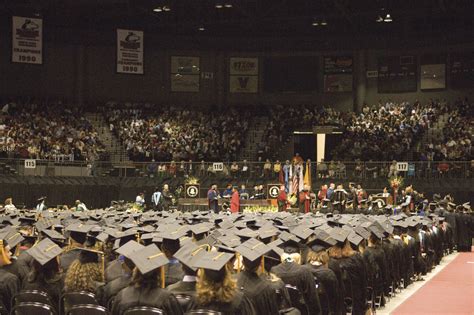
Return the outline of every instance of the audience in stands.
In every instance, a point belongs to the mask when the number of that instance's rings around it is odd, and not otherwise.
[[[22,158],[68,160],[82,160],[93,161],[106,159],[106,152],[104,147],[100,142],[97,134],[88,120],[82,116],[80,108],[59,102],[41,101],[43,102],[30,101],[28,102],[8,102],[8,109],[2,112],[0,119],[0,156],[4,158]]]
[[[144,107],[140,109],[127,106],[123,108],[105,112],[110,128],[120,139],[128,152],[131,159],[135,161],[149,161],[153,159],[161,161],[202,160],[228,161],[236,158],[248,127],[248,115],[232,109],[223,112],[213,110],[206,112],[195,110],[185,110],[177,108],[161,109]],[[106,107],[115,107],[113,103],[109,103]]]

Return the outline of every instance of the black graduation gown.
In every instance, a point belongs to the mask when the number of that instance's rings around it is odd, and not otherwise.
[[[293,262],[284,262],[274,267],[270,270],[285,282],[285,283],[296,287],[302,295],[309,314],[321,314],[321,308],[319,298],[316,290],[314,278],[310,269],[307,267],[299,265]],[[305,309],[301,310],[303,315],[305,314]]]
[[[37,290],[42,291],[47,293],[51,299],[51,301],[56,310],[59,310],[59,301],[63,291],[64,285],[63,277],[59,274],[55,277],[51,279],[45,281],[41,280],[41,281],[35,278],[33,273],[30,273],[23,283],[22,288],[24,290]]]
[[[173,293],[174,294],[182,294],[191,296],[195,297],[196,295],[196,282],[194,281],[185,282],[181,280],[173,284],[169,285],[166,289]]]
[[[373,280],[372,286],[376,295],[383,295],[385,288],[389,286],[388,271],[387,263],[385,253],[381,247],[377,246],[378,247],[367,247],[364,253],[367,257],[366,261],[371,261],[375,262],[375,272],[372,273]],[[385,303],[382,297],[382,306]]]
[[[141,288],[137,288],[133,286],[128,286],[116,295],[112,308],[112,315],[123,315],[126,310],[133,307],[142,306],[146,306],[158,308],[163,310],[165,314],[179,315],[183,314],[181,307],[179,303],[172,293],[163,288],[155,288],[150,290],[146,290]]]
[[[165,286],[168,286],[172,284],[176,283],[181,280],[184,276],[184,272],[183,272],[181,263],[177,262],[173,262],[175,263],[170,263],[166,265],[165,266]]]
[[[1,301],[3,308],[10,312],[11,308],[11,301],[14,295],[18,293],[20,286],[18,277],[0,267],[0,295]]]
[[[278,315],[279,313],[277,296],[275,290],[271,286],[269,282],[261,278],[257,274],[250,272],[246,271],[242,271],[238,276],[237,285],[244,294],[244,295],[250,299],[254,307],[257,314],[261,314]]]
[[[321,299],[321,295],[319,296],[323,312],[323,314],[331,314],[335,313],[337,302],[337,297],[339,296],[338,289],[338,283],[337,278],[334,272],[330,269],[322,265],[313,265],[309,264],[308,266],[310,267],[313,274],[318,280],[322,286],[322,290],[324,294],[324,297],[328,300],[324,301]],[[322,306],[327,304],[327,308]]]
[[[352,297],[352,314],[357,315],[364,315],[367,308],[367,302],[366,304],[367,296],[367,280],[366,269],[365,264],[361,255],[357,253],[353,256],[339,259],[341,268],[347,278],[345,282],[346,296]]]
[[[9,272],[18,277],[19,281],[20,281],[20,285],[23,283],[27,276],[28,270],[24,268],[19,264],[18,263],[16,258],[12,257],[11,262],[11,264],[2,267]]]
[[[123,270],[121,262],[118,260],[112,260],[107,266],[105,270],[105,276],[106,282],[110,282],[114,280],[123,276]]]
[[[80,251],[80,249],[73,249],[63,253],[60,257],[60,266],[64,273],[66,273],[67,270],[74,261],[75,260],[79,257]]]
[[[284,282],[274,274],[269,273],[267,274],[262,274],[261,277],[269,282],[272,289],[276,292],[278,292],[277,296],[278,302],[277,301],[279,310],[285,310],[285,314],[291,314],[295,315],[301,313],[296,309],[292,308],[291,299],[287,289]],[[294,311],[289,312],[290,307]]]
[[[131,280],[131,276],[126,274],[121,274],[123,275],[109,282],[102,286],[97,289],[97,299],[100,304],[107,307],[110,300],[116,296],[121,290],[125,288],[129,285]]]
[[[332,270],[336,276],[338,283],[338,287],[336,299],[336,306],[335,315],[346,314],[344,300],[345,292],[345,288],[341,269],[338,260],[331,257],[328,264],[328,268]]]
[[[256,312],[252,303],[242,292],[236,291],[231,303],[222,303],[214,302],[210,304],[204,305],[199,305],[195,299],[190,306],[190,310],[201,309],[211,310],[215,311],[220,312],[224,315],[261,315]]]

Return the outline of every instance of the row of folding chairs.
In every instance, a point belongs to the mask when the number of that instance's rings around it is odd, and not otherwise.
[[[94,294],[89,292],[76,292],[66,293],[60,298],[59,305],[59,310],[56,310],[52,301],[47,293],[37,290],[24,290],[14,296],[11,303],[12,307],[11,314],[16,315],[95,315],[106,315],[110,314],[110,308],[102,307],[97,301]],[[193,297],[186,295],[180,294],[175,296],[186,315],[221,315],[221,313],[215,311],[202,309],[186,312]],[[167,315],[161,309],[145,306],[140,306],[127,309],[124,315]],[[0,314],[7,314],[5,313],[0,309]]]

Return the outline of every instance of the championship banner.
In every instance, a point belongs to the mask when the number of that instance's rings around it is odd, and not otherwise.
[[[200,57],[184,56],[171,56],[171,92],[199,92],[200,88]]]
[[[229,72],[230,76],[229,81],[229,91],[232,93],[258,93],[258,76],[259,72],[258,67],[258,58],[232,57],[229,62]]]
[[[324,88],[325,92],[351,92],[353,88],[353,75],[352,77],[353,58],[350,56],[331,56],[327,57],[324,57]]]
[[[43,38],[42,19],[13,16],[12,19],[12,62],[18,63],[37,64],[42,64],[43,62],[42,56],[43,42]]]
[[[136,74],[144,74],[144,35],[143,31],[129,30],[121,29],[117,29],[117,67],[116,69],[117,73]]]
[[[442,89],[446,88],[446,64],[427,64],[425,65],[421,65],[420,88],[423,90],[438,89]]]
[[[257,93],[258,89],[258,76],[230,76],[230,92],[233,93]]]

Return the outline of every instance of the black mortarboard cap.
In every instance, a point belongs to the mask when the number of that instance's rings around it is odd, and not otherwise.
[[[207,252],[197,259],[193,262],[193,268],[202,268],[207,270],[218,271],[222,270],[229,261],[234,258],[233,254],[222,252]]]
[[[235,250],[250,261],[254,261],[263,256],[271,250],[268,246],[261,242],[253,238],[251,238],[236,248]]]
[[[63,251],[58,245],[49,239],[47,237],[26,251],[30,255],[39,263],[42,265],[44,265],[51,260],[56,257],[60,255]]]
[[[169,263],[169,261],[165,254],[159,250],[159,248],[155,244],[151,244],[133,253],[132,257],[130,258],[137,268],[142,274],[146,274],[159,268]]]

